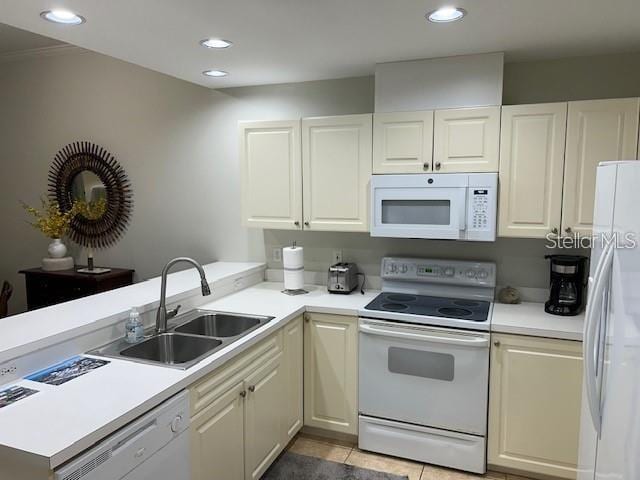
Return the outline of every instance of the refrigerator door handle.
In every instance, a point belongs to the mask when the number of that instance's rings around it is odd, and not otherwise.
[[[587,304],[587,310],[585,318],[584,337],[584,366],[587,400],[592,421],[599,437],[601,429],[601,404],[598,390],[597,373],[599,360],[596,356],[596,335],[600,328],[600,323],[602,319],[602,304],[603,294],[607,284],[607,280],[611,269],[614,250],[614,244],[610,243],[605,248],[596,269],[594,274]]]

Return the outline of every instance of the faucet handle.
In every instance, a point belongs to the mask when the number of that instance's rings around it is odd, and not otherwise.
[[[175,317],[178,313],[181,307],[181,305],[177,305],[174,309],[167,311],[166,318],[169,319]]]

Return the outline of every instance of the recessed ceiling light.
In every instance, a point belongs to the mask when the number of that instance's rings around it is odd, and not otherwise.
[[[444,23],[457,21],[462,19],[467,13],[464,9],[456,7],[442,7],[427,14],[426,17],[430,22],[439,23]]]
[[[39,15],[46,20],[55,23],[69,25],[78,25],[84,23],[86,20],[82,16],[78,15],[71,11],[63,9],[53,9],[51,10],[44,11]]]
[[[218,49],[222,49],[227,48],[233,45],[233,43],[227,40],[216,38],[210,38],[199,41],[201,45],[207,48]]]
[[[213,77],[223,77],[228,75],[228,73],[224,71],[218,70],[207,70],[201,73],[206,76]]]

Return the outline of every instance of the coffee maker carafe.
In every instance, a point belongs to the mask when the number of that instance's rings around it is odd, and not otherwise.
[[[550,260],[550,294],[549,299],[545,304],[545,312],[552,314],[566,316],[577,315],[583,311],[585,300],[586,274],[586,263],[588,258],[583,256],[563,255],[548,255],[544,257]]]

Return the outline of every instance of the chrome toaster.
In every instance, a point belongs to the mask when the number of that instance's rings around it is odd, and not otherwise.
[[[328,274],[327,288],[330,293],[335,293],[348,294],[358,287],[358,267],[353,263],[340,262],[329,267]]]

